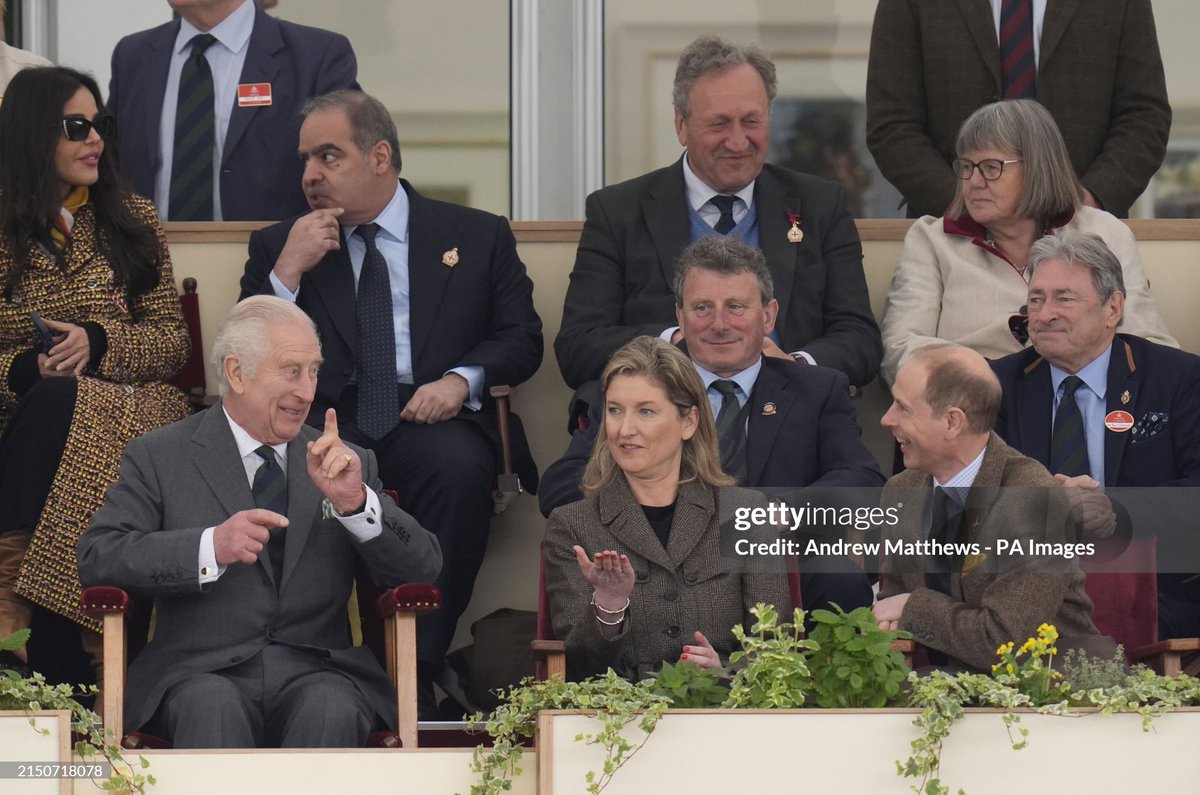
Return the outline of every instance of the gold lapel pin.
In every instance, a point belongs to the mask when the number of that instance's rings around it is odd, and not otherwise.
[[[777,408],[775,403],[771,402],[768,402],[763,405],[762,412],[761,412],[763,416],[774,416],[777,412]]]
[[[801,243],[804,237],[802,230],[799,227],[798,222],[793,222],[792,226],[787,233],[787,238],[790,243]]]
[[[459,261],[458,248],[454,246],[454,248],[444,253],[442,259],[442,264],[451,268],[458,264]]]
[[[1120,397],[1120,401],[1122,405],[1126,405],[1130,403],[1131,399],[1131,395],[1129,391],[1125,390]]]

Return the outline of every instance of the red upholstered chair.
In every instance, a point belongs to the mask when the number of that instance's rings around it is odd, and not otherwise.
[[[171,382],[175,386],[186,392],[194,410],[204,409],[207,388],[203,344],[196,279],[189,276],[182,281],[183,293],[179,295],[181,308],[190,340],[190,351],[187,363]]]
[[[565,643],[555,637],[549,604],[545,578],[544,545],[539,558],[539,570],[536,635],[531,645],[536,663],[536,678],[542,680],[557,677],[565,681],[566,677],[566,650]],[[802,605],[800,586],[800,576],[796,573],[788,573],[790,595],[794,605]]]
[[[396,733],[379,733],[371,737],[372,746],[417,748],[416,635],[416,615],[440,607],[440,595],[433,585],[413,583],[399,586],[382,593],[375,602],[376,614],[382,618],[387,671],[397,691],[398,728]],[[127,661],[125,616],[132,606],[128,596],[121,588],[95,587],[83,591],[81,602],[85,613],[103,623],[104,665],[101,695],[106,733],[125,748],[148,748],[169,747],[164,741],[139,733],[124,735],[123,708]],[[360,613],[364,603],[360,595]]]

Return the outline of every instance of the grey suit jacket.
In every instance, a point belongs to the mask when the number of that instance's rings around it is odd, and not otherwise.
[[[713,489],[697,484],[681,485],[667,547],[660,543],[622,475],[610,486],[591,498],[556,509],[549,518],[544,549],[546,584],[555,634],[566,643],[571,677],[576,679],[611,668],[634,681],[653,675],[664,663],[677,661],[684,645],[694,643],[694,631],[701,630],[724,660],[737,647],[731,628],[743,622],[748,629],[753,620],[748,610],[759,602],[775,605],[783,616],[790,616],[791,600],[786,574],[741,574],[722,571],[719,525],[732,519],[738,506],[766,506],[766,499],[757,492],[739,488]],[[582,574],[571,547],[578,544],[590,555],[610,549],[628,555],[637,576],[623,633],[611,641],[602,637],[590,601],[593,590]]]
[[[1091,619],[1092,603],[1084,591],[1084,576],[1077,566],[1067,563],[1049,568],[1028,556],[1003,559],[994,543],[996,538],[1063,542],[1068,508],[1061,488],[1043,466],[1012,449],[992,432],[960,521],[958,541],[992,546],[992,551],[962,562],[951,575],[950,595],[926,587],[923,564],[894,558],[884,561],[880,599],[910,592],[900,620],[900,629],[911,632],[917,642],[943,652],[969,669],[988,670],[997,660],[995,650],[1005,641],[1024,642],[1043,622],[1055,625],[1060,635],[1060,648],[1084,648],[1089,654],[1110,657],[1116,648],[1106,636],[1100,636]],[[901,521],[890,537],[913,541],[925,538],[924,508],[933,488],[931,475],[911,468],[891,478],[885,487],[882,505],[904,504]]]
[[[306,473],[306,443],[318,437],[308,426],[288,446],[288,533],[281,585],[277,590],[265,558],[254,565],[230,565],[216,582],[200,586],[198,556],[201,534],[236,513],[255,506],[228,421],[219,405],[132,441],[124,453],[119,478],[79,542],[79,571],[83,586],[112,585],[155,598],[157,621],[154,637],[129,668],[125,710],[128,727],[141,727],[153,716],[166,689],[190,675],[221,670],[251,658],[271,643],[312,650],[325,666],[339,671],[355,682],[382,719],[394,726],[395,706],[392,687],[368,648],[352,646],[346,606],[351,590],[356,559],[361,558],[381,588],[409,581],[433,581],[441,567],[441,552],[436,538],[386,498],[382,500],[383,534],[366,543],[359,542],[335,519],[322,519],[320,493]],[[372,489],[380,489],[375,454],[356,449],[363,463],[364,480]]]
[[[1049,0],[1044,17],[1037,78],[1037,100],[1050,111],[1062,131],[1074,169],[1083,183],[1111,213],[1124,216],[1163,161],[1171,123],[1171,112],[1150,0]],[[876,9],[867,75],[867,144],[883,175],[902,192],[915,215],[942,215],[954,195],[955,180],[948,168],[959,127],[971,112],[1001,96],[1001,65],[996,31],[989,0],[880,0]]]

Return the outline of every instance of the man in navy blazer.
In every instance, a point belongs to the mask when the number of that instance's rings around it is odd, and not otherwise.
[[[565,298],[562,325],[553,347],[565,382],[573,388],[598,377],[612,353],[633,337],[647,334],[678,342],[674,321],[673,271],[680,252],[700,236],[718,234],[737,236],[764,253],[780,304],[771,343],[798,360],[843,371],[852,385],[864,385],[876,376],[882,356],[881,336],[870,306],[859,237],[842,188],[837,184],[768,164],[770,105],[776,88],[775,65],[756,47],[736,47],[714,37],[701,37],[680,54],[674,89],[676,134],[687,153],[673,165],[593,193],[586,201],[586,218]]]
[[[1120,263],[1097,235],[1062,231],[1036,242],[1030,253],[1029,330],[1033,347],[991,363],[1005,390],[995,429],[1012,447],[1050,467],[1061,483],[1079,487],[1093,521],[1084,527],[1106,535],[1128,520],[1124,508],[1101,494],[1103,487],[1200,487],[1200,357],[1116,331],[1125,301]],[[1158,577],[1158,629],[1160,639],[1200,635],[1200,578],[1193,574],[1161,573]],[[1072,477],[1051,467],[1055,417],[1062,409],[1064,380],[1073,374],[1083,381],[1073,394],[1083,420],[1088,474]],[[1163,537],[1178,529],[1157,521],[1152,528],[1133,527],[1134,535],[1160,534],[1159,563],[1164,562]]]
[[[485,552],[497,467],[496,420],[488,388],[500,384],[517,385],[534,374],[543,356],[541,322],[532,303],[532,284],[516,252],[515,239],[504,217],[425,198],[399,177],[401,164],[396,128],[388,111],[378,100],[356,91],[338,91],[307,102],[299,138],[304,190],[313,211],[252,233],[240,297],[266,293],[295,301],[318,324],[325,358],[308,422],[319,427],[327,407],[336,407],[343,436],[377,453],[383,484],[398,492],[400,505],[438,536],[445,558],[438,582],[443,608],[419,620],[419,659],[427,697],[430,679],[441,667],[458,618],[466,608]],[[395,365],[396,406],[380,406],[372,391],[376,360],[363,355],[382,339]],[[361,275],[372,264],[386,269],[392,309],[371,313],[363,300]],[[536,471],[519,423],[510,415],[514,465],[525,488],[536,492]],[[364,430],[363,411],[373,415],[382,408],[392,411],[388,429]]]
[[[848,487],[879,487],[885,482],[876,462],[863,443],[845,375],[829,368],[800,365],[782,353],[764,356],[762,341],[772,330],[778,310],[771,275],[762,253],[734,237],[708,236],[688,246],[680,256],[673,283],[678,297],[676,312],[687,351],[708,390],[716,417],[724,400],[714,383],[724,378],[738,384],[736,395],[745,415],[744,475],[738,484],[755,488]],[[578,391],[576,418],[587,417],[574,432],[566,454],[547,469],[539,484],[539,504],[544,515],[563,505],[583,498],[579,485],[596,438],[604,426],[603,398],[595,381]],[[836,575],[801,573],[801,591],[805,609],[822,608],[834,601],[847,610],[871,604],[871,589],[866,577],[847,568]],[[728,439],[722,439],[722,464],[732,474],[743,467],[731,460]]]
[[[118,122],[118,147],[122,166],[137,192],[154,199],[163,220],[175,220],[168,205],[170,161],[164,155],[174,136],[174,114],[164,122],[164,103],[175,108],[175,94],[167,98],[168,86],[177,88],[182,61],[187,57],[192,34],[211,33],[218,41],[204,53],[213,70],[218,136],[226,117],[225,135],[216,145],[214,160],[219,156],[219,179],[213,183],[219,214],[214,220],[280,220],[307,209],[300,185],[302,167],[293,154],[300,126],[300,107],[306,99],[341,88],[358,88],[356,58],[348,40],[339,34],[272,18],[249,0],[209,0],[195,4],[171,0],[181,19],[124,37],[113,51],[108,107]],[[258,97],[239,97],[239,88]],[[221,80],[223,62],[229,80]],[[262,105],[264,90],[270,99]]]

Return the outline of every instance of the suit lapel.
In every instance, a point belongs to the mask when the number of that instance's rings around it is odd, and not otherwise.
[[[801,197],[788,195],[786,186],[767,169],[763,168],[755,182],[754,197],[756,208],[760,248],[764,255],[773,279],[775,297],[780,302],[775,331],[781,340],[787,338],[785,325],[787,321],[797,264],[802,248],[806,245],[816,245],[808,239],[798,244],[790,242],[787,238],[787,233],[790,228],[787,213],[794,213],[803,217],[805,210]]]
[[[287,513],[289,521],[280,589],[288,582],[306,545],[314,519],[318,514],[322,495],[308,476],[306,442],[316,438],[317,434],[305,428],[301,434],[290,442],[287,447],[288,467],[288,504]]]
[[[338,334],[342,337],[352,352],[357,352],[357,329],[356,298],[354,278],[345,237],[345,227],[340,229],[342,244],[339,249],[329,252],[316,267],[305,276],[308,284],[302,295],[324,304],[326,312]]]
[[[644,513],[629,489],[623,474],[618,473],[612,485],[602,491],[599,497],[600,519],[612,536],[638,555],[664,568],[671,569],[671,560],[649,524]],[[590,556],[602,550],[587,550]]]
[[[1044,15],[1042,31],[1039,42],[1039,69],[1047,63],[1069,25],[1079,5],[1078,0],[1056,0],[1047,4]]]
[[[957,4],[977,48],[992,77],[999,94],[1002,81],[998,38],[993,13],[988,0],[957,0]],[[1046,16],[1048,22],[1050,13],[1047,9]],[[1046,51],[1042,49],[1043,59]]]
[[[174,45],[180,30],[180,20],[174,20],[161,35],[151,40],[144,60],[139,68],[138,80],[131,86],[126,86],[122,93],[137,94],[139,106],[139,116],[145,123],[131,125],[132,129],[120,131],[130,140],[125,140],[121,152],[127,157],[148,157],[153,161],[147,171],[152,182],[162,166],[161,141],[161,121],[166,84]],[[117,109],[110,107],[109,111],[115,113]]]
[[[777,373],[764,362],[754,385],[750,399],[751,404],[748,420],[747,443],[747,475],[749,484],[760,484],[769,458],[780,431],[790,421],[790,413],[797,399],[797,394],[791,389],[788,380]],[[768,414],[763,410],[767,403],[774,403],[774,411]]]
[[[674,284],[674,267],[679,254],[690,243],[690,225],[681,158],[648,188],[649,198],[642,201],[642,210],[646,225],[654,242],[662,275],[668,289]]]
[[[1050,441],[1052,429],[1052,410],[1054,397],[1049,364],[1037,356],[1016,381],[1016,400],[1017,414],[1016,433],[1011,444],[1028,456],[1048,466],[1050,461]]]
[[[442,222],[442,214],[435,211],[429,200],[422,196],[405,180],[400,180],[401,188],[407,192],[409,200],[409,223],[408,227],[409,251],[408,261],[412,358],[414,373],[418,372],[421,355],[432,331],[454,268],[445,265],[442,260],[446,252],[456,247],[463,249],[465,257],[476,253],[474,249],[464,250],[465,241],[452,239]],[[461,263],[456,267],[479,267],[478,263]]]
[[[254,501],[233,434],[221,403],[219,402],[206,410],[191,441],[199,448],[194,460],[200,476],[206,483],[228,516],[254,507]]]
[[[1114,338],[1108,370],[1106,398],[1106,413],[1118,410],[1127,412],[1138,418],[1139,395],[1137,370],[1130,345],[1118,336]],[[1104,482],[1109,485],[1118,485],[1122,458],[1131,437],[1131,432],[1111,432],[1106,429],[1104,435]],[[1130,397],[1129,403],[1122,403],[1121,397],[1127,392]]]
[[[667,548],[668,555],[672,569],[678,569],[704,537],[710,522],[716,514],[711,492],[706,488],[692,483],[681,487],[678,495]]]
[[[280,67],[275,58],[276,53],[285,48],[276,23],[261,10],[255,9],[255,18],[239,83],[273,83]],[[239,107],[234,96],[232,109],[223,150],[222,162],[228,162],[255,114],[261,112],[260,107]],[[282,140],[279,145],[287,145]]]

